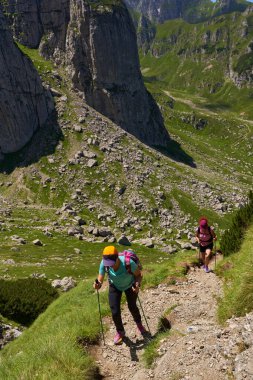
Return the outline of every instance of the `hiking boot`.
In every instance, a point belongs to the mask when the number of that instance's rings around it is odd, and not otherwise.
[[[122,344],[123,340],[124,335],[125,337],[125,332],[117,332],[114,338],[114,343],[115,345],[119,345]]]
[[[145,328],[142,324],[143,323],[137,323],[137,327],[139,331],[142,335],[146,333],[147,332]]]
[[[205,272],[208,273],[210,272],[210,269],[206,266],[205,268]]]

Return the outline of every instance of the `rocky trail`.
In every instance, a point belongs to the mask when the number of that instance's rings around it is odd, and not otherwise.
[[[144,338],[138,333],[127,308],[123,308],[123,320],[126,332],[126,338],[123,344],[119,346],[113,346],[113,339],[115,332],[112,323],[109,319],[103,322],[110,327],[105,335],[106,345],[101,344],[92,349],[103,379],[119,379],[124,380],[130,377],[134,380],[158,379],[175,380],[208,380],[253,379],[253,367],[251,358],[253,350],[253,313],[248,315],[244,318],[234,318],[228,321],[225,327],[219,325],[217,321],[217,298],[222,295],[222,281],[212,272],[206,274],[202,268],[191,268],[185,280],[178,282],[174,285],[161,284],[156,288],[146,290],[140,293],[141,302],[153,337],[157,332],[159,319],[162,315],[167,313],[167,317],[171,324],[170,334],[162,339],[157,350],[158,355],[151,368],[147,369],[142,356],[145,348],[149,342],[149,336]]]

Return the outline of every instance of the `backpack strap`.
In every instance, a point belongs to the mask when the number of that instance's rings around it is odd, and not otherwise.
[[[132,275],[133,274],[131,270],[131,262],[130,264],[131,254],[127,251],[123,251],[123,252],[119,254],[119,256],[123,256],[125,261],[125,267],[128,273]]]

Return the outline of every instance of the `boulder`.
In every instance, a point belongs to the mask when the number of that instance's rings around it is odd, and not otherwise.
[[[127,246],[131,246],[131,244],[128,238],[124,235],[122,235],[118,240],[118,244]]]

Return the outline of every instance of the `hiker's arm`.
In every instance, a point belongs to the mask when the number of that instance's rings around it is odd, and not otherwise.
[[[138,269],[136,269],[133,274],[134,276],[134,286],[132,288],[134,292],[138,293],[139,291],[142,279],[142,274],[140,270]]]
[[[211,227],[211,234],[213,238],[213,240],[215,240],[216,242],[217,238],[217,237],[213,229]]]
[[[95,280],[93,284],[93,288],[98,290],[99,289],[100,289],[103,283],[104,277],[104,275],[100,274],[99,274],[97,279]]]

